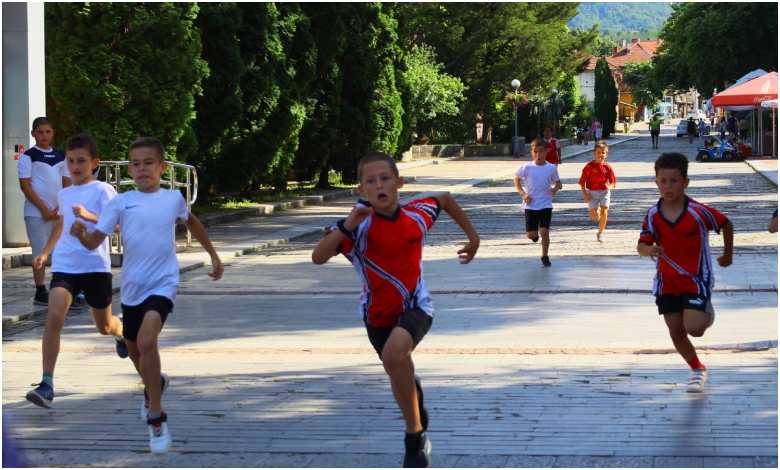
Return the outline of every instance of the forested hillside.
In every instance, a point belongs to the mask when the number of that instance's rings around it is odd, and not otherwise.
[[[672,13],[670,3],[654,2],[650,3],[630,2],[607,3],[599,2],[583,2],[578,9],[579,14],[568,23],[569,28],[587,29],[598,22],[601,34],[616,40],[638,35],[642,37],[656,37],[666,20]]]

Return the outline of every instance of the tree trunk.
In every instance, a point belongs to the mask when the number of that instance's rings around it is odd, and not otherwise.
[[[482,145],[488,145],[492,144],[492,119],[487,118],[483,118],[480,122],[481,126],[481,136],[478,136],[478,143]]]
[[[320,172],[317,185],[317,189],[330,189],[331,187],[328,177],[329,175],[329,165],[324,165]]]

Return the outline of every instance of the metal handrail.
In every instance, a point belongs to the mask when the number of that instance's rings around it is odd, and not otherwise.
[[[197,199],[198,187],[198,181],[196,168],[190,165],[173,162],[167,162],[169,171],[169,179],[160,181],[161,185],[168,185],[170,189],[186,187],[186,200],[188,212]],[[105,182],[113,186],[118,194],[123,186],[136,184],[132,179],[126,180],[121,180],[121,166],[129,166],[130,161],[100,161],[99,165],[106,168],[105,173]],[[175,181],[175,171],[178,167],[186,170],[186,182],[181,182]],[[121,236],[117,235],[117,252],[122,252],[122,241]],[[191,233],[187,229],[187,246],[192,246]]]

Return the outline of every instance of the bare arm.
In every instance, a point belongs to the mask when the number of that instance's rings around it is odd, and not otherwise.
[[[724,241],[724,250],[723,255],[717,258],[718,262],[721,267],[726,267],[732,265],[733,245],[733,225],[729,219],[726,225],[721,229],[723,233]]]
[[[554,196],[562,187],[562,184],[560,180],[556,181],[555,181],[553,188],[550,190],[550,194]]]
[[[345,236],[340,230],[335,230],[323,238],[317,245],[312,253],[312,261],[314,264],[321,265],[325,263],[337,254],[338,248]],[[354,230],[369,216],[374,213],[372,207],[359,206],[355,206],[345,220],[343,226],[349,232]]]
[[[662,247],[654,244],[650,245],[644,242],[640,241],[637,246],[637,250],[640,256],[645,256],[650,257],[653,261],[657,257],[661,257],[664,251]]]
[[[98,216],[90,212],[80,205],[76,205],[71,207],[75,216],[84,220],[91,223],[96,224],[98,221]]]
[[[57,217],[57,207],[53,210],[48,208],[44,202],[39,197],[36,192],[32,189],[31,182],[31,178],[19,178],[21,189],[27,199],[36,207],[41,211],[44,221],[52,220]]]
[[[771,233],[777,233],[778,231],[778,217],[773,217],[770,221],[768,225],[768,231]]]
[[[591,198],[591,197],[587,191],[586,192],[585,184],[580,184],[583,196],[586,202],[590,202]]]
[[[212,263],[212,272],[207,274],[215,281],[221,279],[224,269],[221,260],[216,252],[204,227],[197,217],[190,212],[188,215],[188,219],[184,222],[185,227],[189,230],[196,239],[211,257]]]
[[[461,264],[466,264],[474,258],[479,247],[480,239],[476,231],[465,213],[449,193],[437,196],[441,206],[441,209],[447,213],[461,228],[467,236],[469,240],[462,249],[457,252],[462,261]]]
[[[522,182],[520,178],[516,176],[515,176],[514,180],[515,186],[522,199],[527,203],[531,203],[531,197],[524,190],[522,186]]]
[[[63,216],[58,216],[46,245],[39,255],[33,258],[32,263],[33,267],[40,270],[45,264],[50,254],[61,236],[63,229]]]
[[[104,241],[108,234],[96,230],[93,232],[87,232],[87,226],[82,222],[77,220],[71,227],[69,232],[72,236],[76,237],[83,246],[89,250],[94,250]]]

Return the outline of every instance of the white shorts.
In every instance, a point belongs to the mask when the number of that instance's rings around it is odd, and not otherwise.
[[[589,190],[588,192],[592,199],[588,202],[589,209],[596,209],[600,206],[609,208],[610,198],[610,190]]]
[[[603,129],[599,128],[595,131],[595,134],[596,138],[601,139],[602,135],[602,130]]]
[[[41,253],[49,239],[57,218],[55,218],[49,221],[44,221],[43,217],[25,216],[24,219],[28,238],[32,251],[32,256],[34,257]]]

